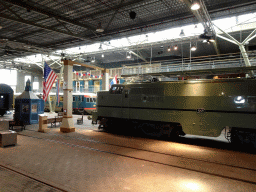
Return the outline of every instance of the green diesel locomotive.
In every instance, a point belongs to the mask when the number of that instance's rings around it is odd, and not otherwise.
[[[195,80],[164,82],[152,82],[128,84],[114,84],[109,91],[101,91],[97,93],[97,110],[93,115],[93,123],[99,122],[99,128],[110,129],[114,128],[135,127],[150,135],[167,135],[171,137],[188,134],[204,136],[217,137],[220,135],[224,128],[229,130],[227,137],[233,143],[252,143],[256,148],[256,79],[243,78],[245,79],[229,79]]]

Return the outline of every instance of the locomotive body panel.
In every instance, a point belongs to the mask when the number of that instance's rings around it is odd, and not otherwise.
[[[183,131],[188,134],[208,136],[218,137],[225,126],[234,127],[256,129],[256,79],[229,79],[227,80],[205,80],[193,81],[171,82],[160,82],[120,85],[114,85],[117,89],[116,91],[111,89],[109,92],[104,91],[98,92],[97,109],[97,117],[106,117],[122,119],[139,120],[157,122],[171,122],[181,124]]]

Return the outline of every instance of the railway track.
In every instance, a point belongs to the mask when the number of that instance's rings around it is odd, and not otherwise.
[[[62,192],[68,192],[68,191],[60,187],[58,187],[55,185],[48,182],[50,181],[43,181],[43,179],[41,178],[36,178],[36,176],[13,169],[8,166],[2,165],[0,163],[1,177],[0,175],[1,185],[1,189],[4,189],[4,191],[17,191],[21,189],[21,188],[25,189],[29,191],[32,191],[36,189],[37,191],[41,191]],[[12,178],[12,182],[16,183],[16,185],[10,186],[7,181],[6,183],[5,180],[7,178]],[[19,188],[16,187],[18,186]],[[29,182],[29,186],[28,184]]]
[[[56,134],[51,133],[52,138],[50,140],[49,138],[36,136],[23,133],[18,134],[22,136],[45,140],[56,143],[67,145],[74,147],[81,148],[114,155],[135,159],[140,161],[144,161],[156,164],[173,167],[185,170],[190,171],[201,173],[209,175],[243,182],[252,184],[256,185],[256,169],[243,166],[229,164],[212,160],[206,160],[197,158],[193,158],[180,155],[177,155],[173,153],[164,153],[162,152],[149,150],[141,148],[132,147],[128,145],[122,145],[114,143],[106,142],[101,141],[89,138],[84,138],[80,137],[76,138],[68,136],[67,135],[63,136]]]

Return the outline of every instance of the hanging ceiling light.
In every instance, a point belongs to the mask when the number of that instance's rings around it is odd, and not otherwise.
[[[184,30],[182,28],[179,36],[183,37],[184,36],[185,36]]]
[[[191,47],[191,51],[196,51],[197,47],[195,45]]]
[[[127,59],[131,59],[131,52],[126,52],[126,57]]]
[[[191,6],[191,10],[198,10],[200,7],[200,5],[198,1],[196,0],[194,0],[192,5]]]
[[[167,51],[170,52],[171,50],[170,46],[169,45]]]
[[[104,58],[104,54],[102,54],[101,57]]]
[[[174,50],[178,50],[178,46],[176,44],[174,47]]]
[[[100,33],[104,32],[104,30],[101,25],[101,23],[100,21],[97,27],[96,32],[100,32]]]

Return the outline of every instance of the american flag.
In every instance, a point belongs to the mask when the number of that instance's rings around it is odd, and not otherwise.
[[[115,76],[111,82],[110,83],[109,88],[110,86],[110,89],[113,84],[117,84],[117,75],[115,75]]]
[[[48,66],[46,62],[45,63],[44,70],[44,74],[43,89],[43,99],[46,103],[48,95],[51,89],[53,84],[55,81],[57,77],[57,76],[52,69]]]

